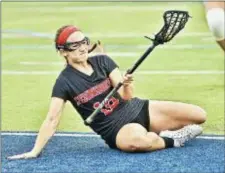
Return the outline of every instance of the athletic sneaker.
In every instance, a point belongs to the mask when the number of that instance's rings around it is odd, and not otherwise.
[[[190,140],[191,139],[192,139],[201,134],[203,130],[201,126],[193,124],[194,125],[189,125],[185,126],[182,128],[178,130],[172,131],[167,130],[165,131],[160,132],[159,136],[166,137],[174,139],[174,147],[180,147],[184,146],[184,143]]]

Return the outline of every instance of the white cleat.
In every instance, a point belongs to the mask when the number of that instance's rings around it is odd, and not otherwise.
[[[160,132],[159,136],[166,137],[174,139],[174,147],[180,147],[184,146],[184,143],[190,140],[191,139],[192,139],[201,134],[203,130],[201,126],[193,124],[194,125],[189,125],[185,126],[182,128],[178,130],[172,131],[167,130],[165,131]]]

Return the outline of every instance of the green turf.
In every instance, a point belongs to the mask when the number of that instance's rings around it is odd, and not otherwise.
[[[124,3],[106,2],[102,3],[60,2],[2,2],[2,31],[10,30],[27,32],[25,34],[7,33],[2,33],[2,70],[21,71],[31,72],[32,71],[59,71],[65,66],[61,65],[25,65],[20,62],[64,62],[63,58],[58,56],[54,49],[53,36],[57,28],[66,24],[74,24],[80,26],[84,32],[90,34],[91,41],[101,40],[106,47],[106,52],[119,52],[128,53],[132,52],[137,54],[130,57],[117,56],[112,57],[118,64],[121,70],[127,70],[143,53],[146,48],[135,48],[136,45],[148,45],[150,42],[142,37],[114,38],[106,38],[105,36],[118,33],[125,34],[134,33],[140,35],[150,35],[159,30],[162,25],[162,15],[163,11],[174,6],[178,9],[187,9],[193,17],[188,23],[184,30],[165,47],[188,45],[194,47],[189,49],[173,49],[158,47],[152,53],[139,68],[138,71],[145,70],[196,70],[213,70],[224,71],[224,59],[223,52],[214,41],[208,29],[204,16],[204,11],[202,3],[198,2],[174,3],[154,2]],[[142,98],[179,101],[196,104],[204,108],[208,114],[208,120],[203,126],[206,133],[224,134],[224,74],[198,75],[145,75],[135,74],[135,95]],[[2,130],[34,131],[38,130],[47,113],[51,94],[51,90],[57,75],[10,75],[2,74]],[[63,131],[91,131],[83,123],[79,116],[69,103],[68,103],[63,114],[59,129]],[[98,10],[95,9],[83,10],[70,9],[72,7],[92,7],[94,6],[106,8]],[[52,38],[30,36],[29,32],[46,34]],[[161,8],[158,10],[146,10],[147,6],[152,7],[156,6]],[[106,34],[98,37],[91,37],[91,33],[95,33]],[[206,35],[190,35],[190,33],[202,33]],[[116,44],[124,47],[113,48]],[[119,9],[112,10],[113,6]],[[107,10],[110,5],[111,10]]]
[[[142,98],[147,98],[155,100],[168,100],[179,101],[196,104],[203,107],[208,112],[208,120],[204,126],[206,130],[211,132],[222,133],[224,124],[223,118],[224,108],[224,79],[222,75],[209,75],[185,76],[179,75],[175,76],[171,75],[162,75],[158,76],[154,75],[135,75],[135,95]],[[2,117],[3,121],[2,125],[2,129],[7,130],[38,130],[39,127],[47,112],[51,94],[51,88],[54,82],[56,75],[38,76],[8,76],[4,75],[3,78],[2,92],[3,94],[2,101],[3,112]],[[67,106],[63,116],[61,125],[59,129],[64,130],[84,131],[84,127],[77,113],[73,110],[71,106]],[[210,125],[216,125],[216,130],[215,127]],[[11,86],[16,85],[16,88]]]

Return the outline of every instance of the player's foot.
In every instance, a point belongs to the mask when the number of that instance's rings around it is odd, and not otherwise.
[[[193,124],[194,125],[189,125],[185,126],[182,128],[178,130],[172,131],[167,130],[165,131],[160,132],[159,136],[166,137],[174,139],[174,147],[180,147],[184,146],[184,143],[190,140],[191,139],[192,139],[201,134],[202,132],[203,131],[201,126]]]

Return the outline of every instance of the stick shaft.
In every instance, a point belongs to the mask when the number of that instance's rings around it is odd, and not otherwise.
[[[154,44],[148,48],[145,52],[137,61],[133,66],[132,68],[128,70],[128,74],[132,74],[138,67],[145,59],[152,51],[157,45]]]
[[[91,124],[94,120],[95,117],[104,106],[105,104],[109,99],[111,97],[116,93],[123,84],[121,83],[123,82],[119,82],[111,91],[100,104],[98,108],[96,109],[95,110],[95,111],[83,122],[87,125]],[[133,66],[132,68],[127,71],[127,74],[132,74],[139,66],[144,60],[152,51],[152,50],[158,45],[154,44],[148,48],[145,52],[137,61]]]

